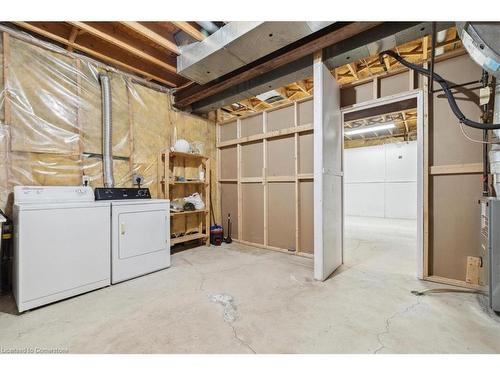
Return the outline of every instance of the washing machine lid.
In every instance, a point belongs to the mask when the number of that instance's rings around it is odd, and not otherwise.
[[[94,196],[92,188],[88,186],[14,186],[14,204],[18,205],[27,204],[56,203],[94,202]]]

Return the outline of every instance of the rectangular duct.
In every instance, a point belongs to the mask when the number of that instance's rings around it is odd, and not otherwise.
[[[230,22],[202,41],[183,47],[180,54],[177,58],[177,73],[200,84],[209,82],[286,46],[334,23],[329,21],[327,22]]]

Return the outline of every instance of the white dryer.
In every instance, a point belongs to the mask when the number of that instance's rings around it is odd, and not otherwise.
[[[15,226],[13,291],[19,312],[110,285],[110,206],[109,202],[94,202],[94,195],[91,187],[73,186],[15,186],[14,191],[14,222]]]
[[[148,189],[128,188],[96,188],[95,193],[96,200],[111,202],[111,283],[114,284],[166,268],[170,266],[170,209],[169,200],[161,199],[152,199]]]

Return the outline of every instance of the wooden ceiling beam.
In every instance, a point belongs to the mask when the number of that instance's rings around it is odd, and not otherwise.
[[[382,22],[352,22],[342,26],[335,30],[294,48],[288,50],[277,56],[266,59],[259,65],[255,65],[242,72],[231,74],[230,72],[228,78],[221,81],[217,80],[203,85],[195,84],[186,89],[177,91],[175,104],[179,107],[186,107],[194,102],[215,94],[241,83],[251,79],[308,55],[312,55],[315,52],[377,26]]]
[[[68,44],[67,49],[69,52],[73,52],[73,45],[79,33],[79,29],[77,27],[73,27],[70,34],[68,39],[69,45]]]
[[[132,22],[122,21],[124,22],[119,22],[130,29],[162,47],[178,55],[180,54],[179,48],[174,43],[152,30],[138,22]]]
[[[203,34],[197,29],[187,22],[179,21],[172,21],[172,25],[173,24],[180,29],[195,39],[199,41],[201,41],[205,39],[205,35]]]
[[[144,52],[144,47],[140,49],[129,42],[125,42],[122,38],[100,29],[93,25],[85,22],[69,21],[68,23],[83,30],[92,35],[116,46],[138,57],[155,64],[172,73],[177,73],[176,66],[170,64],[156,56],[151,55],[151,51],[148,53]]]
[[[185,80],[181,81],[179,77],[173,77],[171,74],[146,64],[142,61],[135,60],[124,53],[117,50],[113,50],[114,46],[99,44],[97,40],[89,40],[90,35],[78,33],[78,40],[71,42],[68,36],[69,32],[60,23],[42,22],[27,22],[15,21],[14,23],[22,28],[77,50],[104,62],[137,74],[146,78],[150,78],[156,81],[175,88],[178,84],[186,82]]]
[[[359,79],[357,72],[357,67],[356,69],[355,63],[351,63],[347,64],[348,68],[352,75],[356,80]]]

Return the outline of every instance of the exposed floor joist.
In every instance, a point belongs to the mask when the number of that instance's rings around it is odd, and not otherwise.
[[[7,27],[15,26],[33,35],[64,46],[70,52],[75,52],[83,53],[112,66],[138,75],[148,80],[171,87],[187,87],[191,81],[177,73],[177,57],[180,53],[179,45],[193,43],[205,37],[202,33],[202,29],[192,22],[176,22],[185,29],[181,30],[175,23],[166,21],[143,21],[139,22],[129,21],[94,21],[40,22],[21,21],[17,22],[4,22]]]
[[[205,39],[205,35],[202,33],[188,22],[180,21],[172,21],[173,24],[186,33],[198,41],[203,41],[201,40]]]
[[[78,34],[76,40],[70,41],[68,29],[63,23],[37,22],[26,22],[16,21],[15,24],[34,33],[45,37],[95,58],[128,71],[135,73],[148,79],[157,81],[171,87],[175,87],[186,82],[186,80],[169,72],[146,63],[140,59],[132,56],[119,48],[111,44],[101,42],[95,39],[90,39],[86,34]]]
[[[361,129],[379,124],[391,122],[395,124],[395,128],[375,133],[373,132],[347,137],[344,144],[345,148],[349,148],[369,146],[390,142],[406,141],[415,140],[417,133],[417,117],[416,108],[394,112],[371,116],[350,121],[345,121],[343,126],[347,129]]]
[[[138,22],[119,22],[122,24],[141,35],[156,43],[161,46],[170,51],[178,55],[180,54],[179,48],[173,43],[159,34],[147,27]]]
[[[344,65],[333,69],[332,72],[341,85],[349,85],[358,82],[371,79],[375,76],[382,75],[393,74],[406,69],[400,64],[392,58],[388,57],[384,60],[384,65],[389,68],[387,73],[377,56],[371,56]],[[430,59],[430,49],[429,35],[396,47],[399,53],[408,60],[415,63],[421,63]],[[308,78],[276,89],[284,99],[271,103],[273,107],[281,104],[299,99],[305,96],[312,95],[313,84],[312,79]],[[453,27],[447,30],[446,39],[442,42],[437,44],[437,47],[444,47],[444,53],[441,57],[453,53],[460,52],[462,48],[461,40],[457,39],[456,29]],[[257,109],[253,108],[245,108],[235,103],[223,107],[223,119],[242,116],[252,112],[258,112],[263,107]],[[299,96],[295,93],[294,88],[300,87],[299,82],[310,82],[308,89]],[[250,98],[246,101],[254,102],[254,98]]]
[[[97,37],[105,41],[115,45],[132,54],[161,67],[171,72],[176,73],[177,70],[175,65],[164,62],[167,60],[167,56],[162,55],[157,51],[147,46],[136,43],[132,40],[127,40],[114,31],[112,26],[108,23],[88,22],[90,23],[71,21],[68,23]]]

